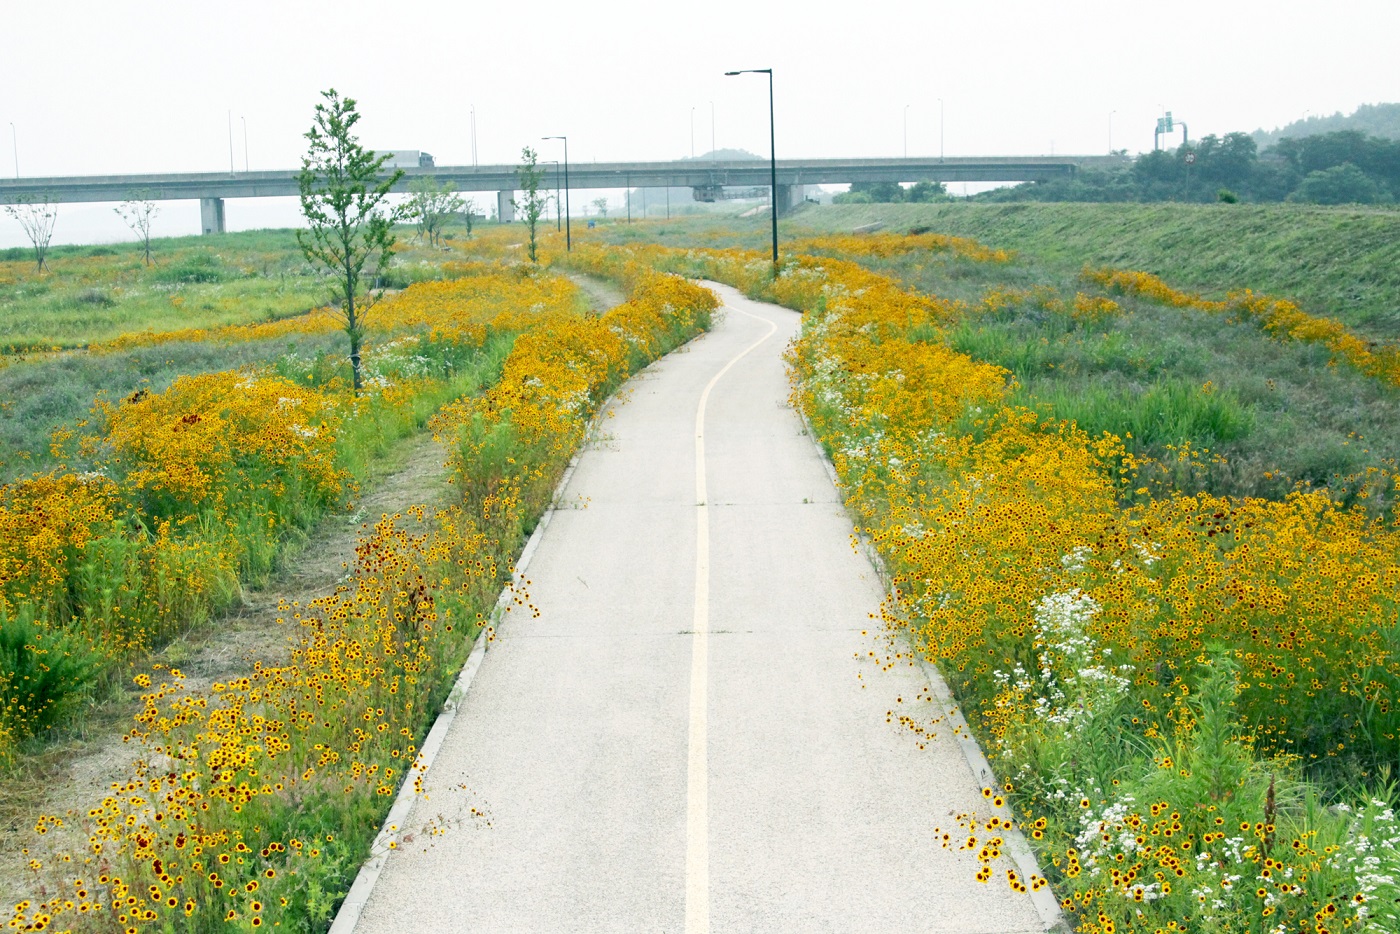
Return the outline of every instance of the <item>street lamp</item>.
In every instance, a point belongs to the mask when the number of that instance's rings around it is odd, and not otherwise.
[[[769,69],[751,69],[725,72],[725,76],[734,76],[746,73],[762,73],[768,76],[770,95],[770,200],[771,206],[772,260],[776,273],[778,261],[778,214],[776,176],[776,156],[773,95],[773,70]]]
[[[566,236],[566,252],[571,252],[571,238],[568,173],[567,136],[548,136],[541,139],[548,140],[558,139],[564,142],[564,187],[565,209],[564,224]]]
[[[944,161],[944,103],[942,98],[939,98],[940,126],[940,162]]]
[[[556,231],[562,231],[562,220],[559,179],[560,175],[560,164],[559,160],[544,160],[547,165],[551,163],[555,166],[556,186]]]

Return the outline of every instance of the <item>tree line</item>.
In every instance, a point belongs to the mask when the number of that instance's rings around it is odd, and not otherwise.
[[[1400,200],[1400,142],[1351,129],[1282,139],[1261,152],[1252,135],[1238,132],[1219,137],[1211,135],[1175,148],[1148,152],[1119,168],[1082,170],[1070,178],[1039,182],[984,193],[976,198],[984,201],[1195,202],[1295,202],[1321,204],[1390,204]]]
[[[1221,137],[1211,135],[1176,147],[1145,153],[1119,167],[1082,169],[1071,177],[1023,184],[974,195],[976,201],[1185,202],[1296,202],[1320,204],[1392,204],[1400,201],[1400,141],[1369,135],[1359,130],[1342,130],[1299,137],[1287,137],[1261,151],[1252,135],[1238,131]],[[922,181],[908,188],[894,182],[856,183],[833,199],[835,203],[910,203],[943,201],[949,198],[943,183]]]

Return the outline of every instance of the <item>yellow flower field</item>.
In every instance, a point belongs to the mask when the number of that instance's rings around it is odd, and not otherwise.
[[[1006,373],[942,346],[941,336],[968,308],[906,292],[891,281],[840,259],[789,256],[776,277],[765,257],[747,252],[632,249],[638,261],[716,278],[806,312],[802,334],[790,351],[795,397],[836,466],[850,506],[889,568],[893,593],[885,609],[886,623],[944,669],[1006,785],[987,796],[1009,793],[1078,931],[1284,931],[1395,930],[1400,916],[1400,827],[1388,801],[1400,752],[1400,532],[1393,522],[1339,506],[1321,492],[1298,492],[1281,501],[1175,494],[1152,500],[1135,482],[1137,465],[1113,434],[1092,438],[1071,425],[1010,404]],[[1003,875],[1014,889],[1027,883],[997,870],[1006,829],[988,814],[964,814],[944,840],[980,855],[983,882]],[[1107,305],[1085,299],[1083,314],[1112,314]]]

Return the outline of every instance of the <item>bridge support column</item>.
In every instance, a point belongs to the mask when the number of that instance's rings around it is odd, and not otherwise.
[[[804,202],[805,198],[805,185],[778,185],[776,191],[776,202],[779,215],[787,213]]]
[[[512,204],[514,191],[508,190],[503,191],[499,191],[497,195],[497,215],[500,223],[511,223],[514,219],[514,209]]]
[[[203,234],[221,234],[226,232],[224,198],[200,198],[201,227]]]

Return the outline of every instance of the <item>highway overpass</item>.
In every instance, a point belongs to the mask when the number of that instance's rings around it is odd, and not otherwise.
[[[1126,165],[1127,158],[1116,156],[965,156],[945,158],[839,159],[789,159],[777,161],[777,199],[783,209],[801,201],[804,186],[864,182],[1022,182],[1068,177],[1082,168]],[[271,171],[0,179],[0,204],[27,197],[46,197],[53,202],[117,202],[139,197],[152,200],[200,200],[204,232],[223,232],[223,199],[298,195],[297,169]],[[727,188],[769,187],[770,167],[768,160],[722,161],[696,159],[661,162],[570,163],[569,190],[647,187],[690,187],[699,201],[715,200]],[[413,178],[432,177],[440,183],[452,182],[459,191],[497,191],[500,216],[510,216],[509,200],[517,185],[516,165],[408,167],[395,191],[406,191]]]

